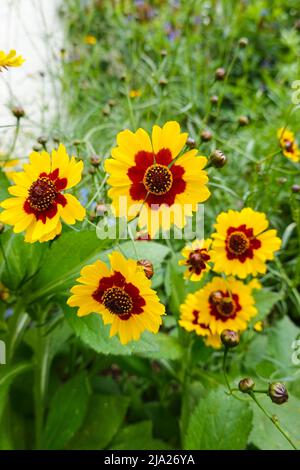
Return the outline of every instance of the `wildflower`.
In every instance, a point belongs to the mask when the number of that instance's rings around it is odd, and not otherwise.
[[[218,349],[221,347],[221,342],[219,334],[212,334],[207,322],[203,322],[203,319],[200,310],[199,311],[196,297],[192,294],[188,294],[185,303],[181,305],[180,309],[181,315],[180,313],[179,325],[189,332],[194,332],[198,335],[203,337],[206,345]]]
[[[206,186],[208,179],[207,174],[203,169],[207,162],[205,157],[196,157],[197,149],[192,149],[180,156],[179,155],[187,140],[188,134],[180,132],[180,125],[173,121],[167,123],[162,127],[154,126],[152,132],[152,142],[148,135],[143,129],[139,129],[134,133],[128,130],[120,132],[117,137],[118,146],[112,150],[112,158],[105,161],[105,169],[110,175],[108,182],[112,187],[108,193],[112,199],[115,212],[118,217],[125,216],[132,218],[138,216],[138,224],[140,228],[145,229],[153,239],[160,227],[167,231],[173,223],[181,229],[186,223],[186,216],[191,216],[193,212],[197,210],[197,204],[204,201],[209,197],[210,193]],[[125,195],[128,207],[123,208],[122,199]]]
[[[252,391],[254,389],[255,385],[255,383],[251,377],[246,377],[239,382],[239,390],[244,393],[248,393]]]
[[[25,241],[32,243],[36,241],[44,242],[55,238],[62,230],[61,219],[68,224],[73,224],[78,220],[82,220],[85,215],[85,210],[76,198],[70,194],[63,194],[62,191],[73,187],[80,181],[83,168],[83,161],[77,162],[73,156],[70,160],[64,146],[60,145],[58,149],[53,151],[51,157],[46,151],[34,152],[30,155],[30,163],[24,164],[22,172],[13,173],[11,177],[15,184],[8,189],[12,197],[3,201],[0,205],[5,209],[0,215],[0,221],[14,226],[15,234],[26,230]]]
[[[24,62],[25,61],[21,55],[17,56],[17,54],[15,50],[10,50],[10,51],[7,55],[4,51],[0,50],[0,72],[2,68],[13,67],[17,67],[21,66]]]
[[[226,156],[221,150],[215,149],[210,156],[209,162],[210,160],[211,165],[217,168],[222,168],[227,162],[227,158]]]
[[[141,96],[141,90],[137,89],[131,89],[129,92],[129,97],[133,99]]]
[[[289,396],[286,388],[284,384],[280,382],[276,382],[274,383],[270,383],[269,385],[268,394],[272,401],[276,404],[280,405],[288,401]]]
[[[96,45],[97,41],[97,38],[95,36],[91,35],[86,35],[88,36],[85,36],[84,40],[85,44],[90,45]]]
[[[78,316],[84,316],[94,312],[100,314],[105,324],[111,324],[110,337],[119,334],[121,343],[125,344],[130,341],[139,339],[143,331],[147,330],[153,333],[157,333],[162,322],[161,316],[165,313],[164,306],[160,303],[156,293],[151,287],[151,282],[146,276],[135,260],[126,259],[118,252],[114,252],[109,255],[110,269],[103,262],[98,260],[94,264],[84,267],[81,271],[81,277],[77,280],[80,284],[75,286],[71,289],[72,295],[68,300],[68,304],[73,307],[79,307]]]
[[[184,277],[192,281],[199,281],[205,272],[206,272],[210,269],[209,262],[211,258],[209,249],[211,244],[211,240],[210,239],[206,240],[197,240],[193,241],[190,245],[185,246],[181,253],[185,260],[179,260],[178,264],[181,265],[188,266],[184,274]]]
[[[262,321],[259,321],[255,323],[253,327],[253,328],[257,333],[258,331],[258,333],[263,331],[264,326]]]
[[[235,331],[241,331],[245,330],[250,319],[257,314],[257,310],[254,304],[255,302],[252,293],[252,288],[242,282],[231,277],[227,279],[220,277],[215,277],[201,289],[192,294],[189,294],[185,302],[181,308],[181,312],[191,312],[196,311],[201,312],[201,323],[208,326],[211,333],[220,335],[223,330],[227,329]]]
[[[249,208],[244,208],[241,212],[231,210],[221,213],[217,218],[217,223],[215,224],[216,232],[211,236],[214,240],[212,244],[212,260],[215,264],[214,269],[218,272],[223,272],[228,275],[229,273],[237,276],[244,279],[248,274],[266,273],[266,261],[273,259],[275,253],[280,247],[281,241],[276,235],[276,230],[267,230],[269,223],[264,213],[257,212]]]
[[[277,133],[277,135],[279,140],[280,146],[284,155],[291,160],[295,162],[299,162],[300,160],[300,150],[295,139],[294,133],[284,128],[280,128]]]

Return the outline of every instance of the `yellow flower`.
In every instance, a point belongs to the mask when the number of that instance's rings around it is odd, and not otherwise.
[[[80,284],[75,286],[71,289],[72,295],[67,302],[71,307],[79,306],[78,316],[84,316],[94,312],[100,314],[105,324],[111,324],[110,337],[119,334],[121,343],[125,344],[132,340],[138,340],[142,332],[147,330],[153,333],[157,333],[162,322],[161,316],[165,313],[165,307],[160,303],[155,291],[151,289],[151,282],[134,260],[127,260],[118,252],[114,252],[109,256],[111,269],[109,269],[104,262],[98,260],[94,264],[84,267],[81,271],[81,277],[77,280]]]
[[[189,332],[194,332],[198,335],[203,337],[205,342],[207,346],[211,346],[217,349],[221,347],[220,335],[216,334],[212,334],[210,329],[208,323],[203,321],[202,315],[198,308],[197,297],[193,294],[188,294],[185,303],[181,305],[180,310],[181,314],[180,316],[179,325]]]
[[[24,61],[25,61],[21,55],[17,56],[17,54],[15,50],[9,50],[11,51],[7,54],[3,51],[0,50],[0,72],[2,67],[4,68],[11,67],[18,67],[22,65]]]
[[[136,98],[141,96],[141,90],[137,89],[133,89],[129,91],[129,97],[132,98]]]
[[[300,160],[300,150],[295,139],[294,133],[284,128],[280,128],[277,132],[277,136],[279,140],[281,149],[282,149],[284,155],[288,158],[295,162],[299,162]]]
[[[193,281],[199,281],[202,277],[204,273],[210,269],[209,262],[211,258],[209,249],[211,244],[211,240],[210,239],[206,240],[197,240],[193,241],[190,245],[185,246],[181,253],[185,260],[179,260],[178,264],[188,266],[184,274],[185,279]]]
[[[25,241],[32,243],[36,241],[44,242],[55,238],[62,230],[61,219],[68,224],[73,224],[78,220],[82,220],[85,215],[85,210],[76,198],[70,194],[63,194],[62,191],[71,188],[80,182],[83,165],[82,161],[76,162],[73,156],[70,160],[64,146],[60,144],[58,150],[53,150],[51,157],[46,151],[34,152],[30,155],[30,163],[24,164],[22,172],[13,173],[11,177],[15,184],[8,189],[12,197],[0,203],[5,210],[0,214],[0,221],[14,226],[14,233],[26,231]]]
[[[181,307],[181,311],[182,315],[192,314],[197,311],[198,317],[197,322],[209,330],[212,335],[220,335],[224,329],[228,329],[236,331],[241,331],[245,330],[250,319],[257,314],[251,286],[247,285],[242,282],[231,277],[227,279],[220,277],[215,277],[204,287],[193,294],[189,294],[185,302]]]
[[[95,36],[91,35],[87,35],[84,39],[84,42],[89,45],[95,45],[97,42],[97,38]]]
[[[180,125],[176,122],[172,121],[166,123],[162,128],[156,125],[152,129],[152,138],[141,128],[134,133],[128,130],[121,131],[117,137],[117,146],[112,151],[112,158],[105,161],[105,169],[110,175],[108,182],[112,187],[108,193],[112,200],[114,209],[117,217],[138,218],[139,227],[147,231],[152,239],[161,226],[164,230],[168,230],[173,223],[181,229],[186,223],[186,216],[192,216],[193,212],[197,210],[198,203],[203,202],[209,197],[210,193],[206,186],[208,179],[207,174],[203,170],[208,160],[201,156],[197,157],[197,149],[192,149],[180,156],[179,155],[185,145],[188,134],[180,132]]]
[[[211,236],[214,240],[212,244],[212,260],[215,264],[214,271],[236,275],[241,278],[245,278],[249,274],[255,275],[266,272],[266,261],[274,259],[274,253],[281,247],[281,241],[276,235],[276,230],[267,230],[269,223],[264,213],[257,212],[249,208],[244,208],[241,212],[231,210],[221,213],[217,218],[217,223],[215,224],[216,232]]]
[[[263,322],[261,321],[259,321],[255,323],[253,327],[256,332],[262,332],[264,328]]]

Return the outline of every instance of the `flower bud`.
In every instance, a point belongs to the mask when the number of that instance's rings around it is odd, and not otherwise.
[[[46,136],[40,136],[39,138],[38,136],[37,142],[42,145],[45,145],[46,144],[48,140]]]
[[[111,108],[112,107],[116,106],[117,102],[115,101],[117,100],[111,99],[108,100],[108,104]]]
[[[18,107],[16,106],[11,109],[12,114],[18,119],[20,119],[24,117],[25,116],[25,112],[23,108],[22,107]]]
[[[36,152],[40,152],[44,149],[40,146],[42,145],[35,144],[34,146],[33,144],[32,150]]]
[[[166,78],[162,77],[159,81],[159,85],[162,87],[164,87],[168,84],[168,80]]]
[[[247,126],[249,123],[249,118],[246,116],[240,116],[238,120],[240,126]]]
[[[209,302],[214,305],[218,305],[223,300],[223,296],[221,291],[215,291],[211,293],[209,297]]]
[[[214,105],[216,105],[217,104],[219,99],[217,95],[213,95],[212,97],[211,95],[210,102]]]
[[[166,57],[167,55],[167,50],[166,49],[162,49],[160,52],[161,57]]]
[[[147,278],[150,279],[153,277],[154,273],[153,264],[148,260],[144,259],[137,261],[137,265],[142,267]]]
[[[240,48],[246,48],[248,46],[249,42],[248,38],[244,37],[243,37],[241,38],[240,38],[238,43]]]
[[[209,141],[211,140],[213,136],[212,132],[208,130],[205,130],[201,132],[200,137],[201,135],[201,140],[205,142]]]
[[[252,378],[250,377],[249,377],[242,379],[239,383],[239,390],[244,393],[248,393],[250,391],[254,389],[255,384]]]
[[[222,331],[221,336],[221,340],[223,344],[226,348],[234,348],[239,345],[240,340],[239,333],[235,331],[227,329],[226,329]]]
[[[276,180],[277,183],[281,185],[285,184],[287,182],[287,178],[283,177],[278,177]]]
[[[0,222],[0,234],[2,234],[4,232],[5,226],[4,224]]]
[[[215,76],[216,80],[220,81],[224,80],[224,79],[226,75],[226,70],[223,68],[222,67],[218,68],[215,72]]]
[[[288,393],[286,388],[285,385],[279,382],[275,382],[270,384],[269,383],[269,388],[268,393],[273,403],[280,405],[288,401]]]
[[[90,162],[92,166],[97,167],[100,165],[100,158],[96,155],[95,155],[90,158]]]
[[[213,166],[217,168],[221,168],[226,164],[227,160],[227,158],[225,154],[220,150],[216,149],[217,150],[214,150],[210,156],[210,162]]]
[[[194,139],[189,137],[186,142],[186,145],[191,149],[197,148],[196,147],[196,141]]]
[[[106,203],[98,203],[96,206],[96,215],[98,216],[102,216],[107,212],[107,208],[105,204]]]
[[[292,192],[295,193],[299,193],[300,191],[300,185],[296,184],[294,184],[291,189],[292,189]]]

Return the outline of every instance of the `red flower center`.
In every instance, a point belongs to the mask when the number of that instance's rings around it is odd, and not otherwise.
[[[236,255],[239,255],[245,252],[249,247],[249,241],[246,235],[242,232],[237,231],[232,233],[231,233],[228,238],[228,248],[230,252]]]
[[[29,195],[28,199],[30,206],[34,209],[38,211],[42,211],[46,210],[51,206],[54,201],[56,197],[58,192],[52,180],[47,177],[41,177],[32,184],[29,190]]]
[[[131,283],[126,282],[125,278],[121,273],[116,271],[110,276],[104,277],[100,280],[99,285],[92,295],[93,299],[102,304],[108,309],[110,313],[117,315],[121,320],[128,320],[133,315],[141,314],[146,303],[144,299],[140,294],[139,289]]]
[[[227,292],[219,291],[215,291],[210,294],[209,299],[209,306],[211,315],[215,316],[215,318],[224,322],[230,319],[234,319],[237,313],[241,310],[241,306],[239,302],[239,296],[236,294]]]
[[[225,243],[227,258],[231,260],[236,259],[243,263],[248,258],[252,259],[254,255],[253,252],[261,247],[261,241],[255,237],[252,228],[248,228],[244,223],[238,227],[229,227],[227,231],[227,237]]]
[[[206,269],[207,265],[207,263],[210,259],[210,257],[208,254],[207,249],[196,249],[190,253],[187,263],[189,266],[189,271],[192,272],[197,273],[195,274],[200,275],[202,271]]]
[[[155,164],[149,167],[148,167],[145,173],[143,180],[146,189],[152,194],[159,195],[163,195],[167,193],[171,189],[173,181],[172,173],[167,166],[159,164]]]
[[[114,314],[118,315],[122,315],[131,313],[133,307],[133,303],[130,295],[121,288],[119,287],[114,287],[107,289],[104,293],[102,297],[102,302],[109,311]]]

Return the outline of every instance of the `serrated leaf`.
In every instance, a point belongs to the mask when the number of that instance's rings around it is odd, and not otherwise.
[[[121,425],[125,416],[129,403],[129,398],[118,395],[93,395],[90,400],[90,404],[87,415],[81,428],[73,439],[68,447],[70,448],[82,450],[103,449],[109,444]]]
[[[188,450],[241,450],[246,448],[248,437],[250,433],[252,425],[252,410],[247,402],[242,402],[233,397],[226,394],[224,389],[212,390],[205,398],[202,398],[199,404],[194,411],[189,423],[185,441],[184,448]]]
[[[50,403],[50,409],[45,428],[42,443],[42,448],[52,450],[63,449],[69,441],[75,434],[82,424],[86,414],[88,406],[90,391],[89,384],[85,373],[81,373],[59,387]]]

